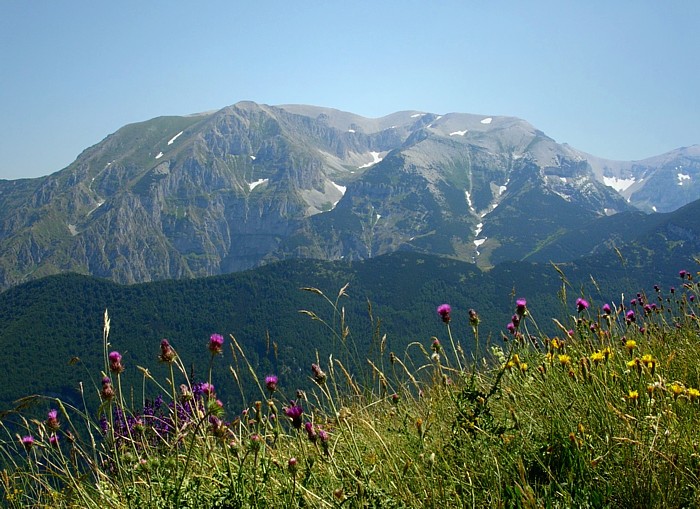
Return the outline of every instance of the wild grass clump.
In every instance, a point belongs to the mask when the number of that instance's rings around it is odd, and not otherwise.
[[[339,356],[316,360],[307,367],[313,390],[284,393],[281,376],[257,372],[234,337],[213,334],[201,349],[211,362],[207,380],[191,380],[174,346],[163,339],[158,358],[170,368],[166,380],[156,380],[146,367],[126,366],[109,340],[109,318],[106,314],[103,345],[105,362],[100,384],[93,388],[102,402],[98,409],[72,407],[57,399],[47,399],[49,411],[44,419],[30,419],[18,413],[1,425],[6,435],[0,444],[4,464],[0,477],[6,507],[166,508],[305,507],[695,507],[700,505],[700,456],[697,424],[700,420],[700,357],[696,294],[699,289],[692,275],[682,270],[679,288],[594,304],[579,296],[567,317],[551,317],[557,334],[543,333],[523,297],[515,300],[513,316],[498,340],[479,338],[479,313],[469,309],[469,330],[452,335],[452,307],[443,303],[437,309],[435,337],[411,344],[403,353],[387,351],[385,337],[376,337],[378,356],[360,363],[340,302],[346,287],[332,300],[310,287],[331,306],[329,320],[309,311],[304,312],[330,329]],[[242,390],[251,381],[258,391],[239,409],[226,408],[217,398],[211,368],[230,354],[234,368],[230,372]],[[122,387],[121,376],[126,369],[139,369],[144,380],[140,398],[132,388]]]

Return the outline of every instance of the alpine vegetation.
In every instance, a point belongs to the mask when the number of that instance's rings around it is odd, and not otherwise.
[[[202,379],[193,379],[176,345],[164,338],[152,356],[168,369],[161,380],[146,367],[128,363],[110,337],[110,317],[105,312],[103,335],[104,366],[83,394],[93,393],[100,405],[75,406],[55,398],[41,398],[41,416],[26,408],[2,415],[0,486],[5,507],[103,508],[366,507],[609,507],[613,508],[690,507],[700,506],[700,463],[696,427],[700,413],[700,365],[697,275],[682,269],[676,288],[660,288],[602,302],[575,292],[564,284],[560,298],[566,312],[559,316],[533,316],[533,301],[513,294],[512,315],[499,337],[480,338],[480,312],[440,303],[425,312],[425,320],[434,320],[435,336],[415,339],[403,352],[390,351],[377,327],[370,359],[357,351],[344,311],[347,285],[333,299],[317,288],[302,289],[319,296],[327,312],[303,312],[327,329],[335,352],[306,366],[310,390],[286,385],[284,373],[257,373],[234,335],[217,333],[199,341],[209,369]],[[230,409],[218,398],[213,367],[227,362],[245,403]],[[122,377],[131,370],[141,374],[141,386],[126,386]],[[459,314],[469,319],[463,331],[454,328]],[[557,334],[544,333],[543,322],[554,323]]]

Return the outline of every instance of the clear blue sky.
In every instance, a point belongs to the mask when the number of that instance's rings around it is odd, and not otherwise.
[[[218,109],[244,99],[269,104],[301,103],[332,107],[374,118],[408,108],[440,114],[458,112],[522,117],[558,141],[602,157],[621,160],[640,159],[700,142],[700,2],[695,0],[663,2],[657,0],[571,1],[473,0],[234,1],[116,1],[0,0],[0,178],[32,177],[52,173],[66,167],[84,150],[124,125],[163,115],[178,115]]]

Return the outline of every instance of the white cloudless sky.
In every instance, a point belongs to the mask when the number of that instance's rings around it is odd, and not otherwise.
[[[124,125],[163,115],[181,115],[219,109],[245,99],[267,104],[303,103],[335,108],[374,118],[402,110],[417,110],[440,114],[452,112],[518,116],[555,139],[597,156],[621,160],[641,159],[683,146],[700,143],[700,1],[610,0],[488,0],[377,0],[280,2],[123,0],[118,2],[31,0],[0,0],[0,178],[34,177],[55,172],[70,164],[80,153]]]

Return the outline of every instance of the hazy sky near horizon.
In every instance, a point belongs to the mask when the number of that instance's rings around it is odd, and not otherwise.
[[[124,125],[164,115],[181,115],[218,109],[245,99],[272,105],[298,103],[330,107],[374,118],[402,110],[416,110],[440,114],[455,112],[522,117],[554,139],[600,157],[622,160],[641,159],[683,146],[700,143],[700,38],[697,34],[700,5],[696,0],[661,2],[654,0],[583,1],[563,0],[493,0],[486,2],[463,0],[381,0],[281,2],[127,0],[118,2],[31,0],[0,0],[0,178],[36,177],[64,169],[82,152]]]

